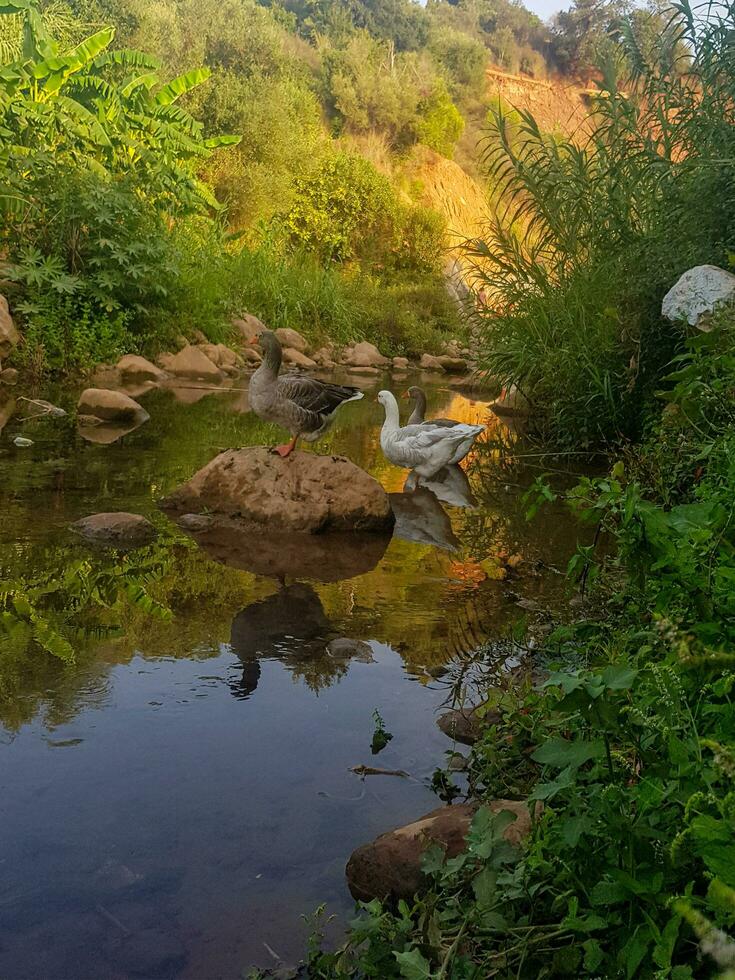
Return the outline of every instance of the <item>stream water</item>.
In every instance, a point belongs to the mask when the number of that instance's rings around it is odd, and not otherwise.
[[[275,966],[269,947],[286,962],[298,962],[309,927],[300,917],[325,901],[336,937],[353,907],[343,878],[352,848],[441,804],[427,786],[451,745],[434,722],[451,693],[442,669],[519,623],[528,607],[554,608],[564,596],[563,568],[577,535],[567,515],[552,508],[540,522],[526,523],[519,497],[538,470],[505,467],[502,454],[486,448],[468,463],[469,478],[396,498],[399,518],[394,537],[354,556],[326,556],[318,580],[278,581],[248,569],[258,564],[245,546],[203,550],[159,512],[155,503],[223,448],[274,441],[282,435],[247,412],[247,393],[188,390],[150,392],[142,399],[152,419],[140,428],[107,445],[93,431],[80,436],[71,417],[19,423],[17,413],[0,434],[0,581],[92,582],[102,599],[114,569],[136,567],[149,597],[174,613],[169,620],[154,616],[145,601],[83,614],[73,664],[41,652],[22,631],[0,633],[0,973],[3,980],[115,980],[140,975],[235,980],[253,965]],[[344,406],[334,430],[315,450],[340,452],[368,470],[392,493],[400,493],[407,475],[386,463],[379,450],[380,407],[374,396],[391,378],[367,384],[364,400]],[[158,543],[125,556],[88,547],[68,530],[70,523],[87,514],[117,509],[145,514],[160,528]],[[489,440],[505,441],[508,432],[483,404],[429,383],[429,413],[488,422]],[[361,763],[404,769],[412,778],[359,777],[349,769]],[[394,737],[377,758],[370,755],[375,708]],[[328,656],[326,644],[338,637],[367,642],[352,656]],[[512,554],[524,559],[514,572],[499,570]],[[13,446],[19,433],[34,440],[30,449]]]

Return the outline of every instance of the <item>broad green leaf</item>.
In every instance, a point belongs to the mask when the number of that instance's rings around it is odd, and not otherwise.
[[[626,690],[631,688],[639,672],[638,670],[622,664],[620,665],[612,665],[606,668],[602,673],[602,678],[607,688],[611,690]]]
[[[235,146],[241,143],[242,139],[242,135],[224,135],[208,138],[204,140],[204,145],[211,150],[223,147]]]
[[[604,953],[598,940],[588,939],[582,945],[584,952],[584,966],[587,971],[594,974],[604,959]]]
[[[559,737],[549,739],[532,753],[532,758],[539,763],[560,768],[570,767],[576,768],[595,758],[601,757],[604,752],[604,743],[600,740],[589,741],[580,739],[572,741]]]
[[[650,928],[646,925],[638,927],[621,951],[620,957],[625,970],[626,980],[631,980],[635,976],[651,945],[651,937]]]
[[[204,82],[210,77],[212,71],[208,68],[198,68],[181,75],[171,81],[162,87],[155,96],[155,101],[160,105],[168,105],[174,102],[180,97]]]
[[[409,951],[400,953],[394,953],[396,959],[399,965],[401,976],[407,980],[430,980],[432,973],[429,961],[417,950],[414,949]]]
[[[112,26],[101,30],[83,41],[68,53],[64,58],[68,63],[68,72],[75,72],[86,67],[103,51],[111,44],[115,34],[115,30]]]
[[[624,901],[629,897],[628,892],[622,884],[608,880],[600,880],[593,888],[590,894],[590,900],[593,906],[600,906],[604,907],[619,904]]]
[[[497,899],[497,873],[489,867],[485,867],[480,872],[472,881],[472,887],[477,903],[480,908],[489,908]]]
[[[731,822],[717,819],[704,813],[694,818],[690,825],[690,834],[694,850],[710,870],[728,886],[735,887],[735,832]]]

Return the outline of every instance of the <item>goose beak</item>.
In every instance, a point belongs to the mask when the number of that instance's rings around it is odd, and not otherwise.
[[[259,345],[259,339],[258,335],[254,335],[254,336],[250,338],[247,342],[249,346],[254,346]]]
[[[401,395],[401,399],[409,399],[410,396],[408,391],[404,391]]]

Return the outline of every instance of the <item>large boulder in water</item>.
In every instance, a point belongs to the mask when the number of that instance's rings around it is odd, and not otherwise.
[[[219,455],[163,501],[162,507],[180,513],[208,513],[235,519],[260,530],[305,532],[312,534],[349,531],[384,532],[392,527],[394,520],[387,494],[375,479],[344,457],[295,452],[284,459],[265,446],[227,450]]]
[[[366,341],[355,344],[345,357],[343,363],[349,366],[356,367],[376,367],[389,366],[391,363],[390,359],[382,355],[376,346]]]
[[[465,842],[477,805],[467,803],[437,808],[411,824],[386,832],[370,843],[358,847],[352,854],[346,867],[347,884],[354,898],[360,901],[389,898],[410,900],[426,884],[422,868],[423,855],[429,846],[436,843],[444,850],[447,858],[455,857],[465,849]],[[493,814],[508,810],[516,816],[503,832],[503,836],[509,843],[518,845],[531,831],[531,818],[527,803],[518,801],[496,800],[486,804]]]
[[[178,378],[206,381],[218,383],[222,380],[223,375],[219,368],[200,348],[189,345],[181,350],[176,354],[166,360],[164,370]]]
[[[138,402],[122,392],[108,389],[88,388],[81,394],[77,407],[78,415],[96,418],[104,422],[109,421],[133,423],[138,423],[149,420],[148,414]]]
[[[137,355],[129,354],[123,356],[116,365],[116,369],[125,381],[148,381],[159,382],[165,379],[165,375],[163,371],[144,357]]]

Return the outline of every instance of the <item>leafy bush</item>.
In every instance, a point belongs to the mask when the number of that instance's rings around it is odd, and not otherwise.
[[[174,103],[208,78],[208,72],[195,70],[162,85],[155,71],[155,60],[133,51],[109,51],[114,32],[106,28],[64,53],[49,35],[33,0],[13,0],[3,13],[16,11],[26,19],[24,57],[5,66],[0,84],[0,118],[5,149],[0,157],[0,206],[7,217],[0,237],[5,254],[5,277],[16,282],[21,295],[14,305],[25,321],[26,341],[24,356],[38,367],[42,356],[48,368],[65,369],[121,353],[124,347],[141,349],[162,309],[170,306],[183,261],[176,230],[194,215],[208,215],[217,205],[209,189],[196,178],[195,166],[217,146],[237,143],[237,137],[204,138],[202,125]]]
[[[432,35],[429,46],[433,56],[446,74],[451,90],[480,90],[485,83],[485,71],[488,61],[487,50],[481,42],[460,31],[443,28]]]
[[[427,209],[402,204],[389,180],[378,172],[374,166],[358,155],[342,151],[325,157],[313,172],[295,181],[294,200],[290,210],[275,220],[272,230],[277,237],[282,237],[292,249],[311,252],[321,263],[358,261],[366,268],[373,267],[407,269],[424,273],[436,270],[443,246],[444,224],[439,215]]]
[[[314,173],[297,181],[293,206],[282,218],[280,224],[287,239],[294,247],[307,249],[324,261],[342,261],[379,254],[383,250],[385,242],[391,235],[396,212],[395,196],[389,181],[377,172],[373,166],[359,156],[346,153],[337,153],[325,159]]]
[[[464,119],[450,97],[445,84],[439,81],[434,87],[430,95],[419,103],[419,118],[416,125],[416,133],[419,141],[445,156],[452,158],[455,145],[461,136],[464,128]]]

